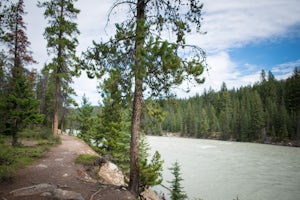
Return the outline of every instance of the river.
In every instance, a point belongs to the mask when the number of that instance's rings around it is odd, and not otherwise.
[[[148,136],[147,140],[153,152],[158,149],[164,161],[164,167],[163,176],[164,180],[163,185],[170,186],[168,182],[173,179],[169,169],[176,160],[181,164],[181,172],[183,180],[182,185],[190,200],[191,199],[216,200],[231,200],[235,199],[244,200],[300,200],[300,148],[248,143],[231,142],[211,140],[193,139],[170,137],[162,137]],[[154,189],[165,194],[167,197],[169,192],[161,187],[155,187]]]

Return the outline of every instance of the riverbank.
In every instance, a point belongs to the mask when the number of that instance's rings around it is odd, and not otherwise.
[[[275,145],[282,146],[296,147],[300,147],[300,141],[293,140],[289,140],[273,141],[271,137],[268,137],[263,140],[259,141],[244,141],[247,142],[261,144]],[[243,141],[239,141],[236,139],[232,137],[226,140],[222,139],[220,135],[216,133],[206,137],[188,137],[182,136],[182,134],[178,132],[176,133],[166,132],[161,135],[163,137],[172,137],[185,138],[198,139],[202,139],[219,140],[224,141],[241,142],[245,142]],[[155,136],[154,134],[153,136]]]

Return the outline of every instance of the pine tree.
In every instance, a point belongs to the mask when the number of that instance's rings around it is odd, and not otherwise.
[[[254,91],[251,95],[250,103],[251,108],[250,112],[251,116],[251,125],[252,133],[251,140],[255,140],[259,139],[259,135],[258,135],[263,127],[265,127],[265,119],[264,121],[265,115],[263,109],[263,105],[260,97],[257,91]]]
[[[43,117],[39,112],[38,108],[39,102],[35,97],[33,90],[35,75],[34,71],[30,72],[24,67],[28,64],[35,63],[35,61],[31,55],[33,53],[28,50],[30,43],[26,35],[26,27],[22,17],[27,13],[24,10],[24,4],[23,0],[20,0],[15,3],[13,3],[5,9],[8,14],[5,21],[7,29],[4,36],[4,41],[7,47],[9,53],[7,55],[8,57],[5,64],[9,69],[9,74],[7,78],[7,84],[4,91],[6,95],[3,106],[5,107],[6,111],[4,115],[5,117],[5,131],[9,133],[12,137],[12,145],[17,145],[17,133],[23,128],[32,123],[40,123]]]
[[[291,117],[293,120],[294,131],[293,138],[297,140],[299,146],[300,142],[300,95],[300,67],[295,68],[293,75],[291,76],[293,77],[288,78],[286,82],[286,100],[289,112],[291,113]]]
[[[164,1],[158,0],[152,1],[138,0],[135,2],[130,2],[125,1],[116,1],[111,10],[122,4],[129,5],[129,18],[122,23],[116,24],[116,34],[107,42],[94,43],[94,47],[89,49],[85,54],[85,67],[90,70],[89,75],[102,78],[106,75],[111,76],[115,69],[119,69],[122,75],[119,81],[121,83],[120,88],[132,100],[131,141],[131,151],[130,156],[131,160],[129,189],[134,195],[138,197],[139,181],[139,173],[138,171],[140,127],[142,109],[143,93],[148,92],[148,96],[154,96],[156,97],[169,95],[173,85],[179,85],[185,80],[195,80],[198,84],[204,81],[201,75],[204,69],[204,60],[205,56],[203,50],[192,45],[187,45],[185,41],[186,34],[190,33],[194,26],[198,32],[201,26],[201,12],[203,5],[196,1],[192,0],[183,2],[180,0],[170,0]],[[162,32],[169,29],[174,33],[175,41],[166,41],[162,36]],[[179,12],[180,9],[186,13]],[[195,51],[195,55],[190,53]]]
[[[59,111],[63,105],[63,103],[68,103],[68,95],[73,92],[69,85],[72,81],[72,77],[78,74],[77,69],[74,69],[76,59],[76,48],[78,44],[76,37],[79,33],[79,30],[77,29],[77,25],[74,21],[80,11],[74,7],[74,2],[77,0],[49,0],[47,1],[39,1],[37,6],[45,8],[44,15],[47,20],[48,18],[48,24],[49,26],[45,28],[44,36],[48,43],[47,45],[48,49],[48,54],[53,56],[52,62],[47,65],[48,67],[54,82],[54,111],[53,116],[53,133],[55,136],[58,132],[59,120]]]
[[[7,97],[6,103],[5,103],[7,111],[6,115],[6,131],[12,135],[12,145],[18,145],[17,139],[18,139],[17,135],[19,131],[25,127],[30,124],[39,124],[43,119],[43,115],[39,114],[39,110],[38,109],[39,105],[39,101],[35,97],[33,89],[33,85],[32,74],[27,72],[22,68],[18,68],[14,75],[11,79],[12,87],[9,88],[9,93]]]
[[[180,166],[178,162],[176,161],[171,168],[168,169],[171,170],[171,173],[174,177],[174,179],[168,183],[171,183],[171,191],[170,195],[172,200],[182,200],[187,199],[187,195],[186,194],[183,190],[182,184],[183,178],[181,176],[180,170]]]
[[[149,188],[149,187],[161,184],[162,180],[162,169],[163,161],[161,158],[161,156],[158,151],[155,152],[152,157],[150,161],[148,160],[150,156],[148,152],[149,152],[149,147],[145,139],[144,135],[142,135],[141,138],[140,148],[139,153],[140,153],[139,168],[140,175],[139,178],[140,178],[139,183],[139,190],[142,191]]]
[[[92,115],[94,108],[88,101],[87,97],[84,95],[82,98],[82,103],[80,108],[78,108],[78,113],[76,119],[79,123],[78,131],[79,130],[80,131],[79,135],[83,140],[89,144],[91,143],[91,139],[93,139],[87,134],[89,134],[89,130],[94,126],[93,121]]]

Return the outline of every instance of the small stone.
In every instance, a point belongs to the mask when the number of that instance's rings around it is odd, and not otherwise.
[[[52,196],[51,192],[45,192],[40,195],[42,197],[51,197]]]
[[[44,168],[48,168],[48,166],[43,164],[40,164],[35,167]]]

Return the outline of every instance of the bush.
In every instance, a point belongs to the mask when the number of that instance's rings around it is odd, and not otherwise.
[[[95,161],[98,157],[99,156],[87,154],[82,154],[80,155],[76,158],[75,163],[79,164],[88,165],[93,165]]]

